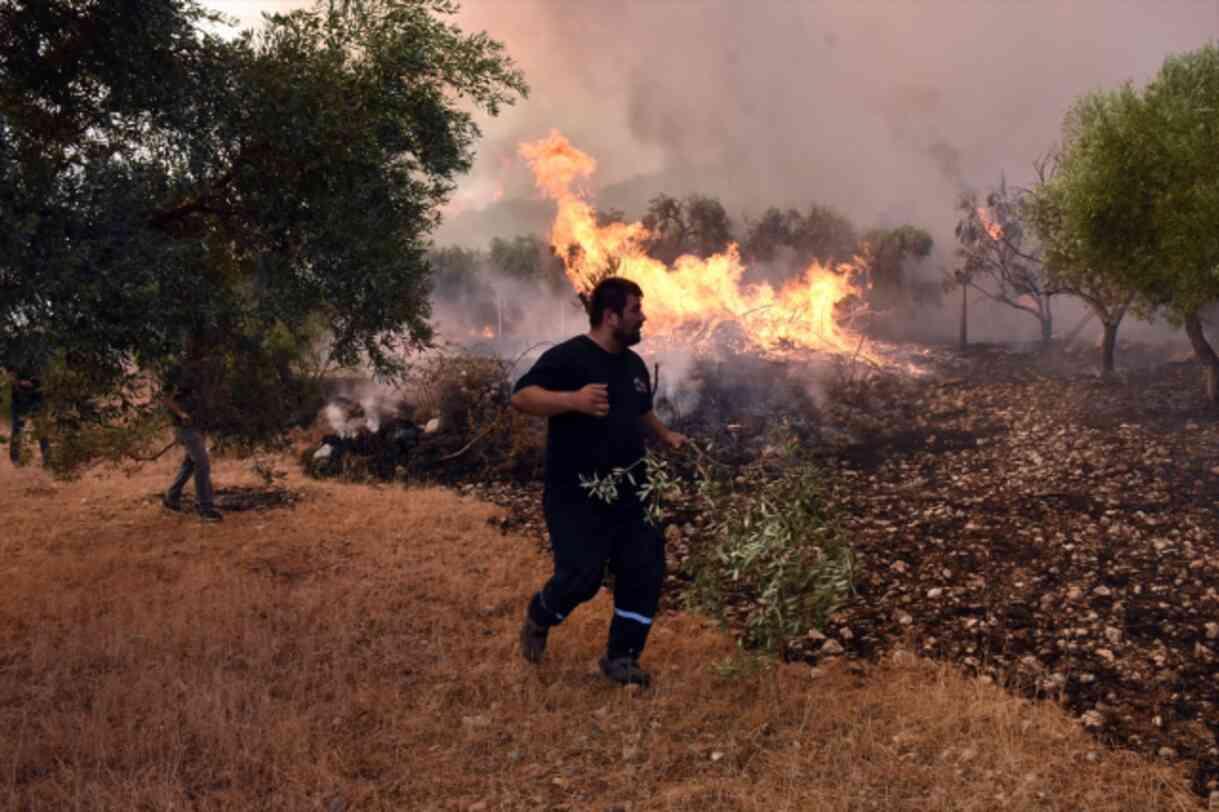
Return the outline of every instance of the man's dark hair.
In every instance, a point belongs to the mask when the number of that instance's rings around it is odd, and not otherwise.
[[[612,276],[604,279],[597,284],[587,299],[587,308],[591,327],[596,327],[600,325],[607,310],[617,313],[622,315],[627,305],[628,297],[633,295],[642,298],[643,293],[640,287],[634,282],[625,278]]]

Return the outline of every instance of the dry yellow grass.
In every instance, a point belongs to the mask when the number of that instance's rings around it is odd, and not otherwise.
[[[906,658],[859,670],[756,663],[740,655],[730,639],[700,617],[675,613],[660,618],[645,660],[660,683],[650,694],[610,687],[595,672],[610,609],[604,593],[554,633],[547,663],[536,669],[518,659],[515,637],[526,597],[545,575],[548,563],[532,542],[501,535],[485,522],[497,509],[446,492],[288,480],[306,499],[294,509],[233,515],[215,527],[165,512],[153,501],[174,465],[167,459],[131,477],[109,472],[64,485],[0,462],[0,803],[3,809],[811,810],[1140,810],[1197,808],[1179,770],[1101,748],[1053,705],[1029,703],[935,665]],[[256,484],[237,462],[219,463],[219,484]]]

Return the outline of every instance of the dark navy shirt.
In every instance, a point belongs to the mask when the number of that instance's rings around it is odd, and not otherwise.
[[[576,391],[588,384],[601,383],[608,385],[609,414],[604,418],[572,411],[549,417],[545,465],[545,484],[548,500],[555,498],[568,502],[590,498],[580,486],[580,476],[604,476],[616,467],[629,467],[645,454],[644,429],[641,418],[653,409],[653,397],[648,369],[642,359],[629,348],[618,354],[609,353],[586,335],[581,335],[548,349],[527,373],[517,381],[514,391],[535,385],[551,391]],[[620,498],[634,498],[634,490],[625,480],[620,487]],[[635,470],[637,481],[642,482],[643,465]]]

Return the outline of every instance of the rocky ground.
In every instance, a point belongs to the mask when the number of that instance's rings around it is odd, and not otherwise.
[[[1198,368],[1189,361],[1166,361],[1165,354],[1124,347],[1127,368],[1115,383],[1102,383],[1092,371],[1093,354],[1045,356],[984,346],[965,354],[940,350],[926,353],[931,375],[875,374],[845,377],[819,409],[815,442],[828,470],[831,496],[858,557],[855,593],[821,630],[791,646],[790,656],[814,661],[827,656],[873,658],[899,645],[954,662],[1027,694],[1059,700],[1103,741],[1193,765],[1195,790],[1205,796],[1219,789],[1219,417],[1202,402]],[[490,499],[513,508],[507,525],[543,537],[537,486],[476,486]],[[680,533],[670,533],[671,599],[679,599],[685,554],[700,541],[698,516],[676,506]]]

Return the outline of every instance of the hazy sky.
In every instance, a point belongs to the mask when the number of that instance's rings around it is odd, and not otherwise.
[[[531,84],[531,97],[485,125],[477,166],[460,190],[457,203],[468,212],[451,216],[438,238],[483,244],[496,233],[536,227],[528,215],[542,209],[510,201],[535,197],[528,171],[515,157],[516,144],[557,128],[600,161],[601,202],[626,208],[631,215],[655,193],[717,193],[733,214],[755,213],[768,204],[805,206],[814,201],[839,207],[861,226],[914,222],[951,236],[954,200],[962,186],[992,183],[1002,170],[1015,180],[1026,178],[1032,162],[1055,142],[1063,114],[1073,98],[1090,89],[1148,80],[1169,53],[1195,48],[1219,36],[1219,0],[573,0],[468,0],[457,21],[468,30],[484,30],[504,42]],[[295,8],[292,0],[213,0],[208,4],[253,23],[260,10]],[[501,185],[507,202],[474,214]]]

